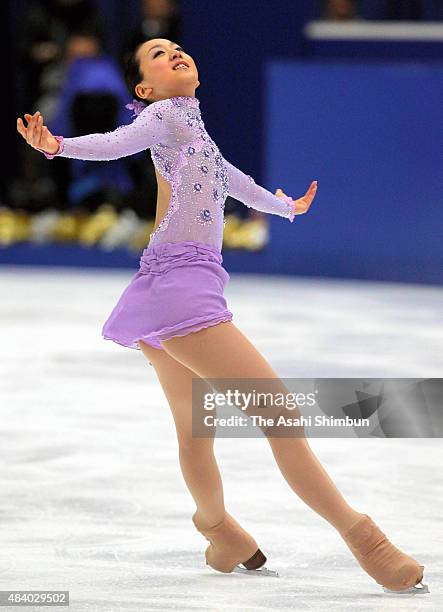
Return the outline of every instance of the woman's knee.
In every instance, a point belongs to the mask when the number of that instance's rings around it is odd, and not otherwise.
[[[180,456],[194,458],[202,458],[209,453],[213,453],[214,439],[212,438],[206,438],[194,437],[191,432],[178,432],[177,435]]]

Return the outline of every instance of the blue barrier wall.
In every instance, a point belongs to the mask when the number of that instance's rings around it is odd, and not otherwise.
[[[302,196],[312,180],[318,180],[318,193],[308,214],[297,217],[293,224],[272,216],[272,240],[268,254],[269,261],[281,272],[429,283],[443,283],[443,192],[441,110],[443,83],[443,65],[428,66],[418,63],[386,65],[340,62],[278,61],[268,63],[266,93],[266,139],[268,151],[265,178],[267,188],[274,191],[278,186],[294,198]]]

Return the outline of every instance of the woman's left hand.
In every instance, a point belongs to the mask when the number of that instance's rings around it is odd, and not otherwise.
[[[299,199],[293,200],[293,204],[296,215],[304,214],[308,211],[311,204],[316,194],[317,186],[317,181],[313,181],[310,186],[305,195]],[[282,197],[287,195],[280,189],[277,189],[275,195],[278,197]]]

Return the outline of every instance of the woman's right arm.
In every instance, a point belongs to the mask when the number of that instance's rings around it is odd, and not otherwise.
[[[49,160],[55,156],[94,161],[109,161],[137,153],[161,142],[167,144],[173,140],[174,134],[173,123],[170,119],[170,102],[166,99],[148,106],[136,118],[131,124],[121,126],[112,132],[90,134],[83,136],[71,138],[56,137],[51,134],[47,127],[43,125],[43,119],[39,113],[32,116],[25,114],[28,124],[27,128],[20,118],[17,122],[17,130],[33,148],[43,153]]]

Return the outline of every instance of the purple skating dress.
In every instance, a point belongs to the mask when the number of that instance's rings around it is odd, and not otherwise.
[[[140,340],[158,349],[163,349],[160,341],[188,334],[233,318],[233,314],[227,307],[224,291],[230,277],[222,265],[222,250],[225,200],[228,195],[259,211],[276,214],[294,221],[292,199],[287,196],[280,198],[255,183],[254,179],[226,161],[206,130],[201,115],[199,99],[191,96],[176,96],[145,105],[139,102],[127,106],[134,110],[136,118],[131,124],[121,126],[111,132],[71,138],[56,137],[60,144],[58,153],[52,155],[44,153],[49,160],[56,156],[93,161],[118,159],[149,148],[155,168],[171,186],[171,196],[167,212],[141,255],[139,269],[124,290],[102,329],[102,336],[126,347],[140,349],[136,341]]]

